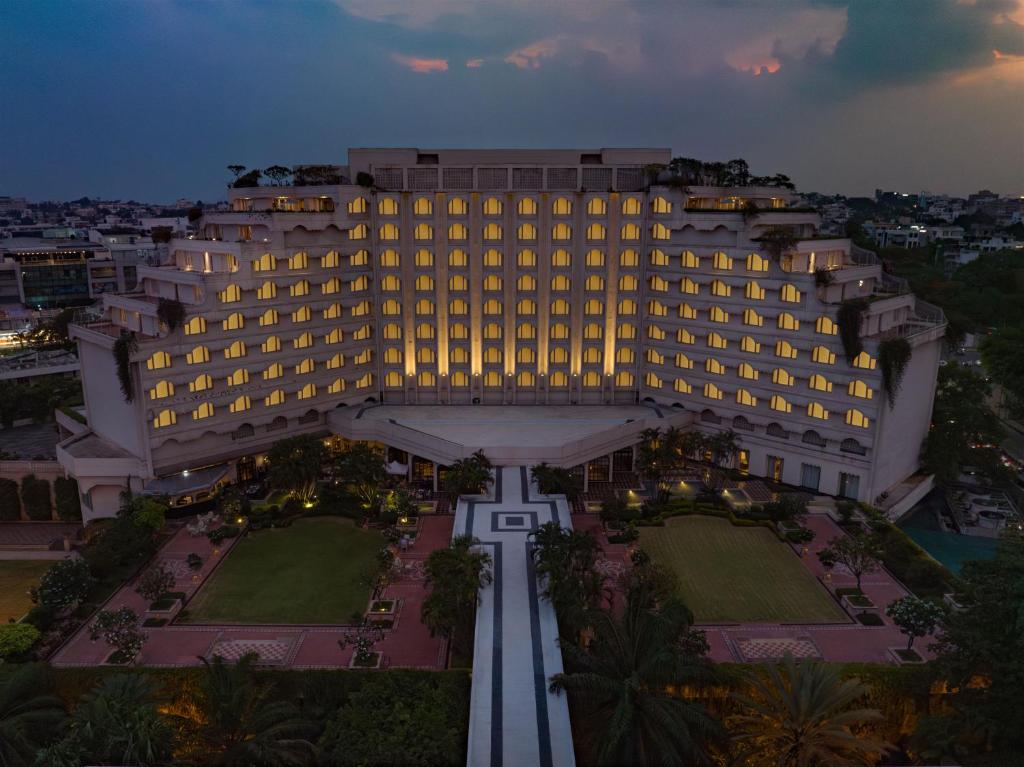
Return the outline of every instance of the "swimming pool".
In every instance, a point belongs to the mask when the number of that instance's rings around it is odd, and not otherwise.
[[[954,573],[958,573],[964,563],[971,560],[990,559],[994,556],[998,541],[994,539],[963,535],[942,530],[936,518],[937,511],[945,508],[941,490],[935,489],[928,495],[898,523],[908,536],[932,556]]]

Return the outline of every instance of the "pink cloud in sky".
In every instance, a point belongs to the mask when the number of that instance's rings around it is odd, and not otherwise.
[[[473,58],[466,61],[466,67],[469,68],[474,69],[482,67],[484,63],[484,58]]]
[[[505,57],[504,61],[521,69],[535,69],[540,68],[542,59],[551,57],[556,54],[559,48],[559,40],[555,38],[549,38],[532,43],[517,50]]]
[[[413,57],[407,56],[402,54],[394,53],[392,57],[394,61],[416,73],[428,74],[448,71],[449,65],[447,60],[438,58],[436,59]]]

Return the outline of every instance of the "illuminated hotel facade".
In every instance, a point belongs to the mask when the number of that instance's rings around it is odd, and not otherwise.
[[[671,159],[667,149],[543,150],[467,150],[351,149],[342,185],[230,189],[231,212],[208,213],[196,238],[171,242],[172,264],[139,268],[137,293],[105,296],[106,321],[76,328],[89,425],[64,424],[73,434],[57,450],[64,467],[79,479],[86,517],[112,514],[121,488],[158,489],[165,478],[214,467],[211,482],[234,477],[280,439],[300,432],[360,437],[353,415],[367,405],[648,406],[695,430],[735,430],[741,446],[741,469],[826,493],[871,501],[916,470],[919,447],[928,427],[944,322],[941,311],[916,299],[901,282],[885,274],[875,256],[843,239],[816,239],[817,213],[790,207],[791,193],[775,187],[715,188],[658,184],[648,170]],[[900,396],[888,404],[876,358],[879,341],[904,336],[913,347]],[[868,299],[860,323],[864,352],[847,362],[836,324],[838,306],[850,298]],[[133,334],[130,402],[121,396],[113,347],[126,330]],[[457,454],[427,439],[411,444],[390,443],[440,464]],[[760,239],[780,226],[795,234],[795,246],[769,254]],[[606,434],[600,450],[627,450],[636,440],[635,430],[621,429],[621,446]],[[161,318],[160,305],[180,304],[184,316],[173,330]]]

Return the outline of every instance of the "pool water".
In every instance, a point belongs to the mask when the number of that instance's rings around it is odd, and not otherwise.
[[[946,508],[940,490],[933,490],[905,517],[899,522],[899,526],[913,540],[933,557],[954,573],[958,573],[966,561],[993,558],[998,542],[994,539],[963,535],[942,530],[936,516],[938,510]]]

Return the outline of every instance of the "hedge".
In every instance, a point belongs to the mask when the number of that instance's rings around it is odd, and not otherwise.
[[[671,504],[668,510],[652,518],[636,520],[637,526],[664,526],[666,519],[677,516],[684,516],[695,515],[716,517],[727,520],[733,525],[739,527],[762,527],[770,530],[779,540],[786,542],[784,535],[780,532],[774,522],[764,519],[747,519],[737,516],[728,508],[723,508],[693,501],[679,501]]]
[[[54,493],[56,501],[56,509],[58,517],[62,520],[76,522],[81,520],[81,513],[79,487],[76,479],[67,477],[58,477],[54,482]]]
[[[21,503],[18,485],[16,481],[4,478],[0,480],[0,521],[16,521],[21,519]]]
[[[36,478],[34,474],[29,474],[22,478],[21,487],[21,499],[25,512],[29,519],[40,521],[52,519],[52,507],[50,493],[50,481]]]
[[[882,560],[885,567],[910,590],[919,597],[941,597],[946,593],[953,591],[956,578],[950,571],[931,557],[896,525],[888,524],[880,528],[876,527],[874,533],[882,548]]]

